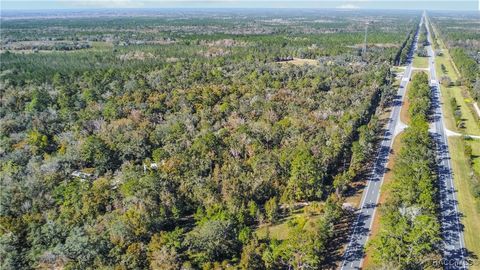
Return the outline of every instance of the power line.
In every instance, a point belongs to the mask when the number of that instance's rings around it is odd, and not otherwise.
[[[365,57],[367,48],[367,35],[369,22],[366,22],[365,24],[365,28],[364,43],[362,50],[362,56]]]

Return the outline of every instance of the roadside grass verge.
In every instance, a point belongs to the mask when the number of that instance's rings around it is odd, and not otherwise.
[[[437,74],[439,78],[442,76],[448,76],[453,82],[457,80],[458,76],[453,67],[447,51],[444,49],[442,53],[442,55],[439,55],[435,56],[435,62]],[[442,68],[442,64],[443,66],[445,68]]]
[[[456,189],[458,190],[457,197],[461,214],[461,222],[464,226],[464,236],[466,246],[469,252],[473,253],[473,264],[469,269],[480,269],[480,243],[479,239],[480,225],[480,214],[477,210],[479,202],[475,199],[471,192],[472,186],[470,178],[471,169],[468,164],[469,162],[464,153],[465,145],[462,137],[449,137],[448,141],[451,157],[454,180]],[[479,162],[480,148],[480,141],[477,140],[468,142],[472,145],[472,149],[477,157],[475,162]]]
[[[467,91],[461,86],[452,86],[446,87],[441,84],[442,99],[444,114],[445,119],[446,117],[446,125],[448,129],[462,133],[473,135],[480,135],[480,126],[474,114],[471,103],[472,101]],[[447,60],[448,52],[444,51],[443,56],[436,56],[435,60],[436,64],[437,77],[447,76],[451,78],[452,81],[456,81],[458,77],[452,65],[450,60]],[[462,115],[463,128],[457,127],[453,116],[454,114],[453,109],[450,105],[450,99],[455,98]]]

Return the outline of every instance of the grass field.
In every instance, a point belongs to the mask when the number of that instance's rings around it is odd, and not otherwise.
[[[453,67],[450,58],[449,60],[448,52],[444,51],[442,55],[437,55],[435,58],[436,69],[437,73],[440,72],[438,75],[442,76],[445,75],[450,77],[452,81],[456,81],[458,78],[458,76],[455,71]],[[445,72],[442,68],[442,64],[445,68]]]
[[[113,48],[113,44],[108,42],[96,41],[98,42],[91,42],[92,48],[95,49],[100,50],[111,49]]]
[[[413,61],[413,67],[418,68],[428,68],[428,57],[420,57],[417,55],[415,55]]]
[[[461,133],[472,135],[480,135],[480,126],[477,122],[473,114],[474,112],[470,108],[468,103],[472,101],[469,98],[464,96],[462,93],[463,89],[457,86],[445,87],[441,86],[442,95],[442,99],[445,122],[448,129]],[[462,128],[458,128],[455,123],[453,115],[453,109],[450,104],[451,98],[455,98],[462,114],[462,120],[464,127]]]
[[[480,175],[480,142],[477,140],[475,145],[472,146],[472,148],[475,147],[475,149],[472,149],[475,157],[473,159],[472,164],[473,162],[472,166],[474,170],[477,174],[478,175]],[[477,151],[477,153],[474,152]]]
[[[392,71],[396,73],[400,72],[404,72],[406,70],[405,67],[395,66],[391,68]]]
[[[288,222],[304,215],[302,211],[298,211],[298,212],[285,218],[274,224],[267,224],[260,227],[256,230],[257,237],[260,239],[266,238],[268,234],[268,236],[273,239],[284,240],[288,239],[289,233],[291,229],[289,226]],[[314,228],[313,224],[322,216],[320,214],[315,216],[311,216],[307,217],[308,221],[307,222],[306,228]]]
[[[448,129],[462,133],[473,135],[480,135],[480,127],[474,115],[475,112],[470,108],[469,104],[472,100],[466,90],[459,86],[451,86],[449,87],[441,86],[443,107],[446,120],[446,125]],[[451,78],[452,81],[456,81],[458,77],[449,58],[448,52],[444,50],[444,54],[441,56],[436,56],[435,60],[436,64],[437,77],[447,76]],[[457,128],[453,116],[453,111],[450,105],[451,98],[455,98],[460,108],[462,115],[463,122],[465,127],[461,129]]]

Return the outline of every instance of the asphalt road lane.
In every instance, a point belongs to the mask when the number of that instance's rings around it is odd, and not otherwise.
[[[387,130],[384,134],[374,166],[368,181],[367,186],[363,193],[357,218],[352,227],[352,232],[351,237],[343,258],[341,269],[360,269],[362,265],[364,256],[364,247],[368,240],[373,222],[380,194],[380,190],[386,170],[388,159],[393,142],[396,128],[400,120],[400,113],[405,94],[405,90],[411,78],[412,68],[412,61],[414,52],[417,46],[418,38],[418,30],[414,39],[414,46],[408,55],[407,64],[404,75],[400,83],[400,85],[392,105],[392,111],[387,126]],[[421,26],[423,22],[423,16],[420,25]]]
[[[444,243],[443,249],[444,269],[467,269],[465,258],[466,251],[464,242],[463,229],[459,217],[458,204],[456,198],[456,191],[454,186],[446,133],[444,127],[440,88],[436,77],[435,64],[435,54],[431,46],[426,46],[429,56],[430,80],[430,86],[433,92],[432,106],[433,111],[434,133],[432,134],[436,144],[440,198],[440,216],[442,232],[442,236]],[[427,28],[428,34],[427,39],[430,44],[432,43],[430,28]],[[425,16],[426,25],[429,25],[429,19]]]
[[[440,198],[440,215],[443,243],[443,268],[448,269],[467,269],[466,255],[462,226],[460,222],[455,189],[452,174],[447,139],[444,126],[440,90],[435,71],[435,55],[431,46],[426,46],[429,56],[430,85],[433,92],[432,104],[433,116],[433,131],[432,135],[436,143]],[[415,37],[415,48],[410,52],[408,63],[394,102],[392,112],[389,120],[388,127],[381,144],[378,156],[371,175],[363,194],[357,219],[353,225],[351,238],[344,255],[341,269],[361,269],[364,256],[364,246],[368,240],[377,206],[379,197],[380,189],[386,169],[388,158],[398,122],[406,87],[411,77],[412,63],[413,54],[418,43],[418,31]],[[428,20],[425,13],[419,26],[424,22],[428,25]],[[428,27],[428,42],[432,43],[430,31]]]

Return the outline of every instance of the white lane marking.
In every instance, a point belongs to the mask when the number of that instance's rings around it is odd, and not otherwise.
[[[465,259],[464,250],[464,239],[463,234],[460,229],[460,221],[458,213],[457,203],[456,196],[454,189],[453,181],[453,177],[451,173],[451,162],[449,157],[448,142],[445,133],[446,128],[443,119],[443,112],[441,103],[438,104],[439,112],[440,116],[439,120],[442,125],[443,130],[439,129],[437,133],[443,134],[442,139],[447,151],[447,158],[448,176],[447,174],[448,179],[445,184],[450,184],[450,186],[454,192],[451,193],[452,200],[454,201],[455,216],[455,220],[457,227],[457,233],[459,237],[459,242],[461,250],[461,255],[462,265],[464,269],[466,269],[465,262],[464,257]],[[437,93],[438,97],[441,97],[441,92],[439,88],[437,80],[432,80],[432,83]],[[435,58],[435,54],[431,54],[430,58],[432,59],[431,64],[433,65],[432,74],[435,77],[435,67],[433,64]],[[428,39],[431,43],[430,29],[427,26]],[[448,199],[448,195],[444,198]],[[442,199],[440,202],[442,206]]]
[[[340,269],[343,270],[345,267],[347,262],[345,259],[350,252],[352,243],[355,238],[357,228],[360,217],[359,214],[356,220],[353,225],[353,231],[350,237],[350,239],[343,257],[342,265]],[[398,106],[395,106],[390,115],[389,122],[392,126],[394,121],[394,115],[396,120],[395,126],[388,128],[384,135],[385,138],[388,132],[393,129],[394,129],[399,120],[399,112],[397,112],[402,107]],[[364,207],[365,201],[371,186],[371,180],[368,180],[367,189],[363,193],[360,205],[359,212],[361,212]],[[390,140],[390,149],[392,148],[393,142],[395,135],[391,134],[389,139],[384,139],[381,144],[382,146]],[[377,207],[374,207],[371,217],[369,226],[369,230],[371,230]],[[412,67],[413,63],[409,63],[406,69],[408,74],[407,78],[411,77],[412,71]],[[400,93],[402,98],[401,101],[404,102],[405,95],[400,86],[396,93]],[[384,180],[385,172],[382,175],[379,188],[381,188]],[[376,165],[379,157],[378,155],[374,163],[373,171],[376,172]],[[388,153],[385,163],[384,167],[387,168],[389,160],[389,155]],[[418,41],[418,31],[415,40],[414,47],[416,48]],[[381,192],[377,192],[376,204],[378,204],[380,193]],[[364,258],[362,257],[359,264],[360,268],[363,264]],[[369,238],[369,233],[366,237],[365,243],[367,243]],[[422,22],[420,22],[419,29],[422,24]],[[354,262],[351,262],[351,268]],[[374,177],[377,175],[375,173]]]

